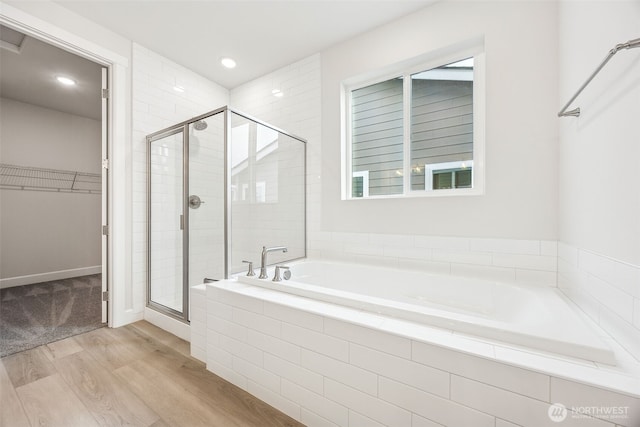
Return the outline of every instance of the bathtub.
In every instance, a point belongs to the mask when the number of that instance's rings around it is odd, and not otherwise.
[[[504,342],[537,350],[613,365],[615,361],[614,353],[586,321],[580,312],[557,288],[519,285],[484,280],[335,262],[324,262],[306,260],[289,264],[292,278],[273,283],[274,268],[268,269],[269,280],[237,274],[236,279],[243,283],[388,316],[425,324],[461,333]]]

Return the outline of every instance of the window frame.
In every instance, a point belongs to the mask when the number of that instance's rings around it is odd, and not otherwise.
[[[428,53],[392,65],[381,69],[345,80],[341,84],[341,171],[341,200],[387,199],[392,198],[459,196],[484,195],[485,110],[485,58],[483,41],[474,41]],[[473,102],[473,149],[472,188],[444,189],[429,189],[411,190],[411,89],[411,75],[460,61],[470,57],[474,57]],[[357,197],[352,197],[352,178],[363,171],[352,172],[352,144],[351,93],[356,90],[395,78],[403,78],[403,192],[399,194],[380,195]]]

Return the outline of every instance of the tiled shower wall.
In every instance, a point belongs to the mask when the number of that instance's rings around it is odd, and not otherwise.
[[[134,182],[132,207],[133,227],[132,231],[133,237],[133,294],[127,296],[127,306],[136,312],[142,312],[146,303],[145,299],[147,274],[147,218],[146,135],[223,106],[228,103],[228,91],[216,84],[177,64],[135,43],[133,49],[132,119],[133,137],[133,172]],[[159,295],[164,293],[169,298],[176,284],[167,283],[166,289],[158,289]],[[213,250],[213,246],[202,244],[201,252],[208,254]],[[174,86],[181,86],[186,90],[181,93],[174,90]],[[196,275],[205,277],[205,271]]]

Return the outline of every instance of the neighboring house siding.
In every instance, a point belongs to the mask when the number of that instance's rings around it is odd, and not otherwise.
[[[456,161],[473,160],[473,81],[451,81],[413,80],[412,87],[411,141],[411,167],[420,166],[420,173],[412,172],[412,190],[424,189],[424,169],[422,165]]]
[[[352,159],[353,171],[369,171],[369,196],[402,193],[403,175],[396,173],[403,170],[403,120],[402,79],[394,79],[352,91]]]
[[[412,189],[424,189],[424,164],[469,160],[473,158],[473,129],[472,120],[473,101],[472,96],[473,82],[462,81],[414,80],[412,91],[411,135],[412,141],[411,150],[412,166],[420,166],[419,172],[412,172]],[[369,171],[369,196],[402,193],[403,172],[403,122],[402,79],[398,78],[352,91],[352,172]]]

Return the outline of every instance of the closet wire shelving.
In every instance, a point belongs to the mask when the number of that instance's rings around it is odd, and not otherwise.
[[[87,173],[83,172],[33,167],[0,164],[0,188],[20,190],[43,191],[94,194],[101,194],[102,184],[102,179],[101,174]]]

